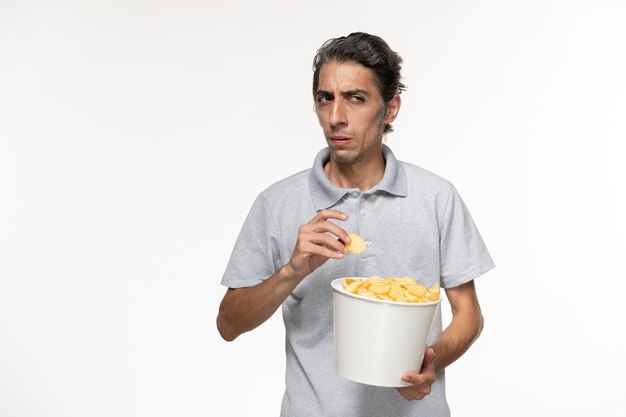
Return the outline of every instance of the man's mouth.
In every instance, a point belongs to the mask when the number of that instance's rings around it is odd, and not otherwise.
[[[345,145],[351,142],[351,138],[347,136],[337,135],[332,135],[330,138],[331,142],[337,145]]]

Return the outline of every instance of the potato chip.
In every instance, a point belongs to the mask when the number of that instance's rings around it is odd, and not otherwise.
[[[440,297],[440,285],[438,280],[433,286],[431,290],[431,300],[434,301],[438,300]]]
[[[369,290],[374,293],[377,294],[384,294],[388,293],[390,289],[390,285],[388,284],[379,285],[375,284],[370,284]]]
[[[363,282],[362,281],[354,280],[353,282],[349,284],[346,288],[346,291],[353,293],[357,293],[356,292],[363,284]]]
[[[358,235],[353,233],[348,234],[350,241],[345,245],[348,250],[352,253],[354,254],[358,254],[364,251],[366,247],[365,243],[365,239]]]
[[[440,287],[437,281],[431,289],[420,284],[414,279],[409,277],[399,278],[382,278],[378,276],[373,276],[365,279],[349,278],[344,279],[344,289],[348,292],[371,298],[401,302],[411,302],[413,303],[438,301],[440,297]]]

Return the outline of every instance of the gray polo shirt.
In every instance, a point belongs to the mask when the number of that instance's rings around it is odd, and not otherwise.
[[[351,382],[335,374],[333,367],[332,293],[330,282],[337,277],[354,276],[413,277],[430,288],[438,279],[442,288],[451,288],[472,280],[495,266],[463,201],[451,183],[419,167],[398,161],[388,146],[382,145],[386,163],[384,176],[378,185],[366,192],[338,188],[329,181],[322,167],[329,158],[329,148],[319,152],[311,169],[300,172],[269,187],[257,197],[243,225],[221,283],[230,288],[248,287],[261,283],[289,261],[295,244],[299,227],[313,218],[319,210],[330,208],[340,210],[349,216],[348,221],[335,221],[349,233],[357,233],[366,239],[366,250],[358,255],[351,254],[340,260],[329,260],[302,281],[281,306],[286,332],[286,386],[281,413],[282,417],[325,416],[349,417],[382,416],[450,416],[445,395],[445,372],[440,372],[430,394],[423,401],[407,401],[393,388],[377,387]],[[437,313],[430,342],[434,342],[442,330],[441,312]]]

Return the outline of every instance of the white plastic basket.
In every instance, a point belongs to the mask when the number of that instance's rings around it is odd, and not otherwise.
[[[337,374],[352,381],[376,386],[399,387],[412,385],[401,380],[402,373],[408,371],[420,371],[424,353],[440,301],[423,303],[395,302],[370,298],[346,292],[343,286],[345,278],[332,280],[333,298],[334,345],[334,367]]]

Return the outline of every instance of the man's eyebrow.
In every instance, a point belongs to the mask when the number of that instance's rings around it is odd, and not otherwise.
[[[352,90],[342,91],[341,94],[343,96],[362,95],[365,96],[370,96],[370,94],[368,91],[360,89],[354,89]]]
[[[371,94],[367,90],[359,89],[353,89],[351,90],[341,91],[340,94],[345,97],[356,95],[370,96]],[[316,96],[324,95],[333,96],[335,95],[331,92],[324,90],[320,89],[316,92]]]
[[[332,96],[334,95],[330,92],[325,90],[318,89],[316,92],[316,96],[326,95],[328,96]]]

